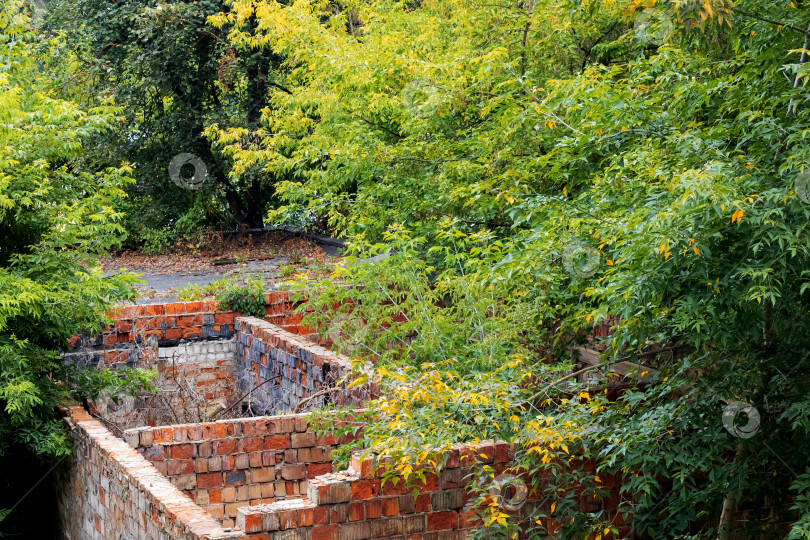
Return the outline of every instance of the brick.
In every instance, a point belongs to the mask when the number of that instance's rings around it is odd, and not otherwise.
[[[166,305],[166,315],[176,315],[185,313],[185,303],[171,303]]]
[[[268,467],[266,468],[259,468],[251,469],[248,473],[249,479],[251,483],[257,483],[272,482],[275,478],[275,469],[272,467]]]
[[[249,508],[239,508],[236,519],[236,526],[246,533],[254,533],[262,531],[262,513],[254,511]]]
[[[306,466],[307,468],[307,477],[311,479],[321,475],[331,473],[332,471],[332,463],[311,463]]]
[[[380,518],[382,514],[382,504],[380,499],[372,499],[365,502],[366,510],[366,519],[373,519]]]
[[[352,499],[354,500],[369,499],[377,495],[374,482],[371,480],[365,479],[367,480],[360,480],[352,482],[351,486],[352,492]]]
[[[182,332],[182,337],[185,339],[192,339],[201,337],[201,328],[194,327],[190,328],[184,328]],[[227,508],[226,511],[227,513]]]
[[[265,437],[264,446],[265,450],[278,450],[285,449],[289,448],[290,442],[288,435],[271,435]]]
[[[223,474],[219,472],[215,472],[211,473],[197,474],[197,484],[198,488],[204,489],[211,488],[220,488],[223,484]]]
[[[228,440],[217,441],[214,445],[214,453],[218,455],[229,455],[235,453],[237,446],[238,441],[235,439],[226,439]]]
[[[262,437],[245,437],[239,440],[239,448],[241,452],[252,452],[261,451],[264,445],[264,441]]]
[[[208,473],[208,459],[195,459],[194,462],[194,473]]]
[[[363,520],[365,515],[364,510],[364,504],[361,502],[350,502],[348,508],[348,521],[356,521]]]
[[[281,467],[281,476],[286,480],[299,480],[307,477],[306,470],[306,466],[301,464],[295,465],[285,465]],[[337,502],[344,502],[342,501],[334,501]],[[331,502],[330,500],[325,502]]]
[[[311,536],[311,540],[338,540],[338,525],[317,525],[312,529]]]
[[[407,534],[421,533],[427,530],[426,519],[426,515],[416,515],[403,518],[403,525],[404,533]]]
[[[279,527],[281,530],[294,529],[298,527],[298,511],[295,509],[290,509],[288,510],[282,510],[278,513],[279,517],[280,526]]]
[[[404,522],[402,518],[395,518],[391,519],[380,519],[371,521],[372,533],[373,537],[378,538],[389,538],[393,536],[403,534],[404,528]]]
[[[248,454],[243,453],[235,455],[235,469],[246,469],[250,466]]]
[[[508,444],[504,442],[495,443],[494,450],[494,463],[505,463],[509,461],[509,454],[510,448]]]
[[[435,511],[442,511],[452,509],[457,509],[462,507],[464,503],[463,498],[463,492],[460,490],[447,490],[433,493],[431,496],[431,508]]]
[[[194,444],[176,444],[171,447],[171,459],[187,459],[193,457],[194,449]]]
[[[314,509],[314,525],[324,525],[329,523],[329,508],[325,506],[316,506]]]
[[[340,523],[344,522],[348,520],[348,504],[336,504],[329,507],[330,511],[329,518],[331,523]]]
[[[371,523],[367,522],[357,522],[353,523],[343,523],[338,526],[338,540],[365,540],[372,537]]]
[[[244,470],[239,472],[229,472],[225,473],[225,485],[231,486],[232,485],[240,485],[246,483],[246,476]]]
[[[446,511],[444,512],[436,512],[427,514],[427,530],[430,531],[456,529],[458,526],[458,513],[454,511]]]
[[[399,497],[388,497],[382,499],[382,515],[387,517],[394,516],[399,514]]]
[[[291,433],[291,447],[294,448],[312,447],[315,446],[316,439],[316,435],[313,433]]]
[[[298,527],[308,527],[314,525],[314,507],[310,507],[306,508],[302,508],[298,510]]]
[[[183,337],[183,333],[182,329],[176,328],[169,328],[164,331],[164,338],[167,340],[178,340]]]
[[[194,473],[194,464],[193,460],[168,460],[167,465],[167,476],[176,476],[186,474],[190,474]]]
[[[331,504],[349,502],[352,498],[351,482],[346,481],[336,483],[324,484],[309,483],[307,494],[308,498],[316,505],[323,504]]]

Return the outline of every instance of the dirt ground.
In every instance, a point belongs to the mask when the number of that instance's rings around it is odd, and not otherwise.
[[[235,275],[261,277],[265,284],[265,289],[269,290],[298,274],[307,273],[312,279],[328,275],[338,259],[334,255],[334,246],[316,242],[298,235],[282,231],[274,231],[225,238],[215,236],[195,246],[177,246],[170,254],[148,255],[138,251],[126,251],[109,255],[100,259],[106,275],[113,275],[120,272],[128,272],[142,275],[143,282],[136,286],[139,295],[138,303],[162,302],[176,298],[181,288],[191,285],[205,286],[225,276]]]

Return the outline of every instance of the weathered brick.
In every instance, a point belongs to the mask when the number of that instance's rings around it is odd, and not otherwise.
[[[314,433],[291,433],[291,447],[294,448],[312,447],[315,446],[316,436]]]
[[[376,538],[389,538],[396,535],[403,534],[404,530],[404,520],[401,518],[393,518],[391,519],[383,519],[373,520],[370,522],[372,529],[372,535]]]
[[[372,537],[371,522],[356,522],[354,523],[343,523],[338,526],[338,540],[364,540]]]
[[[427,514],[427,530],[430,531],[454,529],[458,528],[458,513],[454,511],[446,511],[444,512],[436,512]]]
[[[302,464],[297,464],[295,465],[285,465],[281,467],[281,477],[287,480],[298,480],[306,478],[306,466]]]

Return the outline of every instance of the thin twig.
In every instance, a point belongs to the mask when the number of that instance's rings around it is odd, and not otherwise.
[[[292,414],[298,413],[301,407],[306,403],[316,398],[342,389],[341,387],[329,387],[331,388],[326,388],[299,401],[297,405],[293,408]]]

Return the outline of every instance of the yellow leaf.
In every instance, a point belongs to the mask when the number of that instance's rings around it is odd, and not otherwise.
[[[566,195],[567,197],[567,190],[564,186],[562,191],[565,197]]]
[[[697,246],[693,246],[693,249],[695,253],[699,255],[700,253],[700,252]]]
[[[308,66],[309,70],[310,71],[316,70],[315,69],[315,64],[311,64]]]
[[[550,509],[551,513],[554,513],[556,506],[556,501],[554,504],[553,502]]]
[[[670,258],[671,252],[670,253],[669,251],[665,253],[665,260],[668,260],[669,256]]]
[[[732,223],[737,222],[741,222],[741,219],[744,214],[743,210],[741,209],[737,209],[732,216]]]
[[[725,205],[723,204],[721,204],[721,211],[724,211],[725,209]]]
[[[611,260],[609,259],[606,261],[609,266],[614,266],[614,262]]]

